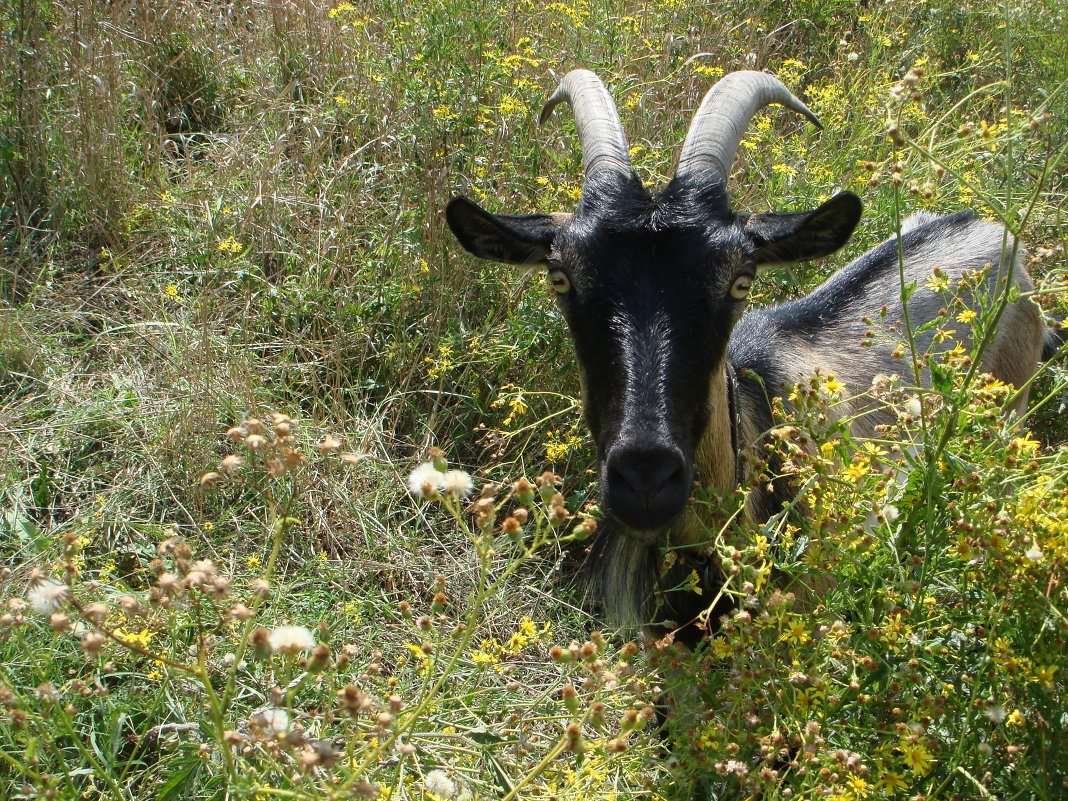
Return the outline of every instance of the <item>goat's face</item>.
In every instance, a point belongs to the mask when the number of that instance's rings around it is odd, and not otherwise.
[[[656,196],[650,196],[633,176],[611,173],[588,182],[575,215],[493,216],[466,200],[456,198],[446,210],[450,227],[467,250],[479,256],[510,262],[543,264],[573,339],[582,375],[585,417],[597,446],[604,505],[628,536],[652,544],[682,512],[689,497],[694,475],[693,456],[708,421],[711,378],[722,366],[729,335],[744,306],[749,286],[760,266],[771,261],[794,261],[833,251],[848,238],[859,215],[859,202],[851,195],[841,196],[806,214],[737,216],[730,212],[722,184],[674,181]]]
[[[466,250],[479,257],[516,264],[544,266],[572,335],[582,373],[586,419],[598,448],[604,504],[611,525],[601,526],[586,565],[610,615],[620,621],[648,621],[658,574],[657,547],[685,507],[694,477],[694,451],[722,453],[733,463],[730,423],[719,413],[716,428],[709,427],[712,383],[719,380],[731,331],[740,316],[751,280],[761,266],[810,259],[829,254],[846,242],[860,217],[860,201],[849,193],[838,195],[812,211],[793,214],[734,215],[729,206],[725,184],[739,141],[752,114],[770,102],[784,105],[818,123],[812,113],[774,77],[756,72],[731,73],[708,92],[689,129],[675,177],[656,195],[648,193],[630,167],[628,147],[612,99],[595,75],[580,69],[567,74],[541,116],[563,100],[572,104],[583,152],[585,179],[581,200],[575,214],[493,215],[461,197],[453,200],[445,211],[448,225]],[[698,467],[723,478],[723,466],[704,464]],[[724,447],[704,447],[722,436]]]

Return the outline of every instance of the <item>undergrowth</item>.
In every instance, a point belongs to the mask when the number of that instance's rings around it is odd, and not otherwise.
[[[563,72],[580,65],[598,71],[616,99],[642,181],[666,180],[696,104],[713,81],[732,68],[770,69],[805,100],[826,126],[819,132],[777,108],[755,117],[730,182],[739,210],[801,210],[846,187],[862,196],[866,214],[851,244],[833,259],[772,272],[753,287],[755,304],[795,296],[896,229],[910,211],[974,209],[1019,233],[1048,318],[1065,318],[1067,18],[1063,4],[734,2],[711,4],[344,2],[113,4],[16,0],[0,7],[3,82],[0,91],[0,586],[5,602],[0,649],[0,795],[6,798],[785,798],[1059,798],[1065,793],[1066,478],[1064,361],[1045,367],[1031,388],[1032,416],[1005,418],[1012,391],[977,373],[970,352],[935,356],[936,387],[917,391],[910,363],[871,391],[895,413],[876,440],[859,443],[819,422],[838,389],[826,374],[797,389],[801,413],[777,421],[776,454],[800,474],[802,516],[783,514],[758,527],[734,517],[709,533],[740,611],[693,654],[667,640],[636,650],[632,632],[605,632],[571,581],[598,508],[575,368],[563,326],[539,289],[541,277],[468,260],[446,236],[441,210],[455,193],[511,213],[570,210],[580,189],[580,153],[571,123],[536,128],[537,112]],[[430,467],[409,487],[409,473],[437,446],[478,487]],[[948,303],[942,329],[981,328],[994,312],[964,320]]]

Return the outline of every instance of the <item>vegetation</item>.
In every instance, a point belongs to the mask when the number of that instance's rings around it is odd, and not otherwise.
[[[598,71],[618,101],[636,168],[647,182],[665,180],[699,97],[722,73],[739,68],[771,69],[821,117],[821,132],[779,109],[755,118],[731,182],[737,205],[748,210],[808,208],[843,187],[863,195],[867,214],[847,253],[762,277],[753,302],[771,302],[808,287],[894,230],[913,209],[964,209],[1002,220],[1027,243],[1036,295],[1052,320],[1068,315],[1068,7],[1019,1],[926,0],[917,3],[609,1],[207,4],[8,1],[0,9],[0,797],[61,798],[1062,799],[1068,786],[1068,381],[1061,359],[1038,375],[1028,420],[1005,418],[1014,391],[976,370],[978,350],[929,359],[903,334],[872,321],[872,336],[901,338],[902,372],[870,390],[900,412],[877,441],[855,442],[824,413],[841,398],[842,384],[823,374],[795,389],[800,414],[781,421],[769,441],[799,478],[799,507],[756,527],[737,515],[738,497],[698,501],[722,507],[723,527],[709,531],[739,609],[719,635],[690,654],[669,639],[636,647],[637,632],[601,632],[597,614],[570,581],[597,520],[596,488],[566,331],[539,288],[541,279],[462,257],[444,230],[441,209],[456,192],[499,211],[567,210],[578,196],[579,144],[564,113],[541,131],[534,122],[554,78],[576,65]],[[977,316],[955,304],[957,288],[930,278],[946,294],[937,340],[971,326],[980,348],[1004,298],[990,300]],[[919,370],[929,366],[934,386],[916,390]]]

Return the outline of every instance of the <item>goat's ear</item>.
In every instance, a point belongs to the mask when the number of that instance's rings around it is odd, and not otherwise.
[[[853,193],[844,192],[836,195],[812,211],[797,213],[765,213],[751,215],[745,222],[744,230],[757,247],[755,258],[758,266],[786,264],[823,257],[836,251],[846,243],[860,220],[863,204]]]
[[[463,248],[475,256],[489,260],[522,265],[535,265],[545,262],[549,254],[557,231],[569,216],[564,214],[500,215],[492,214],[463,197],[456,197],[447,204],[445,215],[448,225]]]

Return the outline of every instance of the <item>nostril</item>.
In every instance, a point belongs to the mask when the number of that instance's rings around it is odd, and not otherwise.
[[[676,448],[668,446],[629,445],[613,448],[609,454],[606,464],[609,482],[616,481],[624,483],[633,493],[644,498],[653,499],[667,489],[672,488],[684,480],[686,469],[685,461],[681,452]]]

